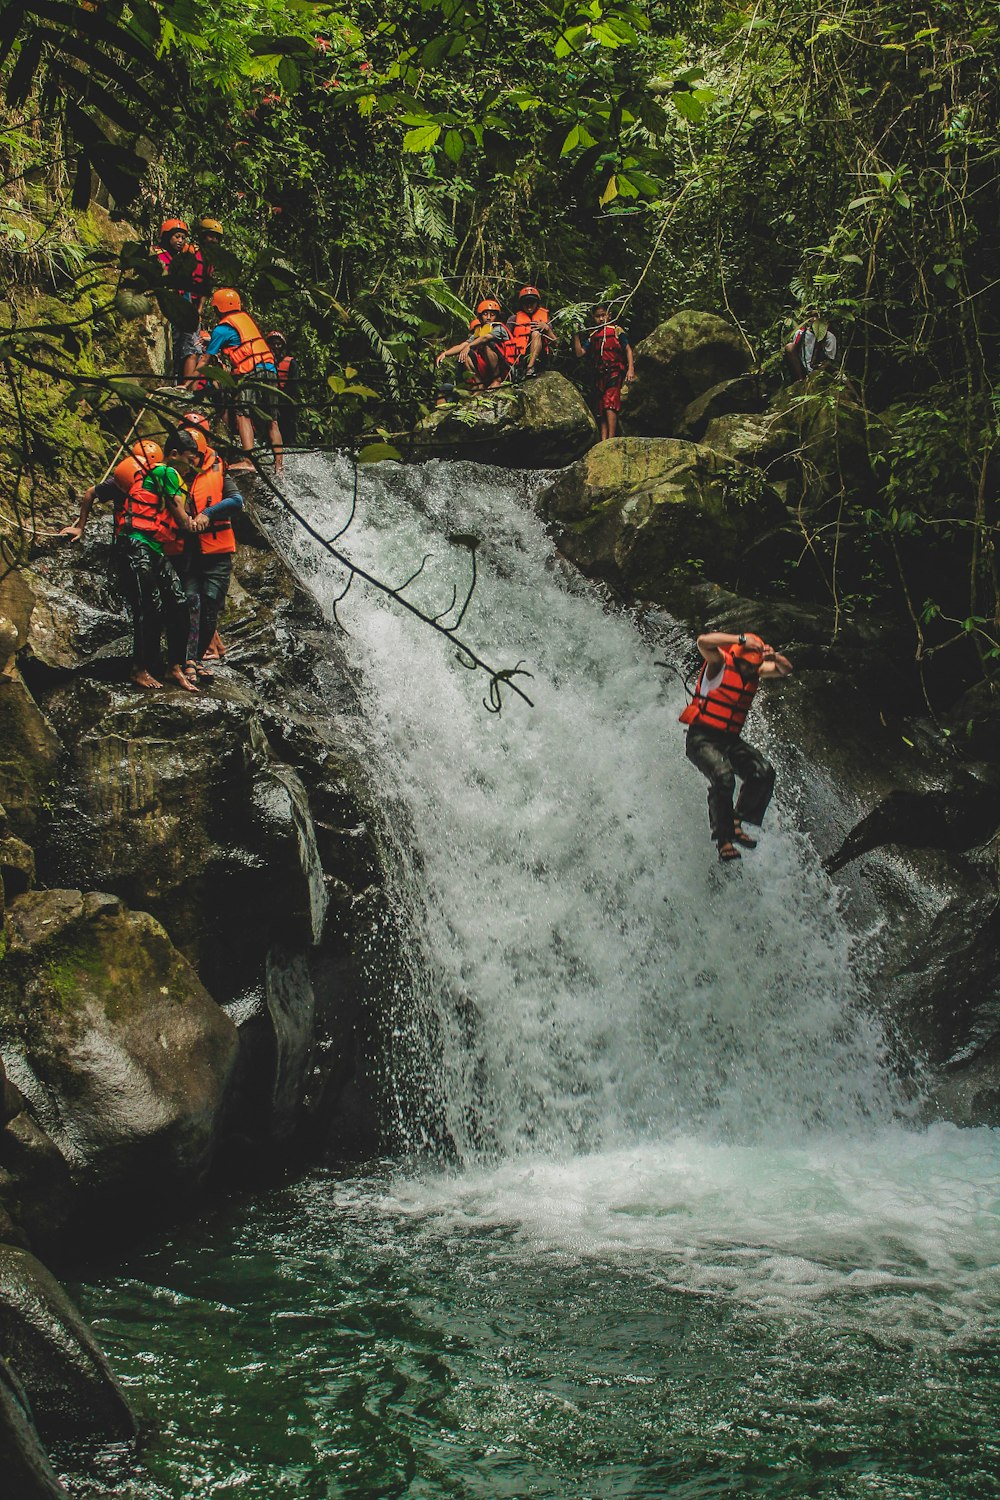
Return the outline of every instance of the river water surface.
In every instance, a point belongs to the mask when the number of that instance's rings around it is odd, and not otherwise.
[[[301,1184],[225,1209],[83,1289],[84,1306],[149,1432],[140,1467],[102,1454],[93,1484],[138,1497],[554,1497],[816,1497],[970,1500],[1000,1494],[1000,1238],[1000,1143],[994,1131],[915,1126],[887,1064],[888,1042],[865,988],[868,938],[849,931],[806,840],[776,806],[757,852],[722,872],[707,837],[703,782],[683,757],[679,688],[654,661],[681,657],[681,633],[651,642],[557,560],[529,506],[533,478],[437,464],[363,474],[358,517],[341,543],[355,559],[398,583],[431,553],[409,596],[440,611],[469,574],[469,552],[442,537],[475,534],[480,581],[463,632],[497,666],[528,666],[533,710],[511,699],[499,719],[481,707],[486,680],[463,668],[448,645],[357,585],[340,608],[362,692],[370,774],[389,821],[395,915],[413,972],[392,987],[383,1089],[391,1156],[354,1172],[317,1171]],[[351,475],[342,461],[310,457],[292,464],[289,491],[327,536],[346,520]],[[343,585],[327,555],[278,518],[274,536],[327,609]],[[752,737],[767,743],[766,710],[756,710]]]

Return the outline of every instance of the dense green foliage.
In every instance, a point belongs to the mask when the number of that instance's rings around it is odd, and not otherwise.
[[[226,222],[229,257],[223,265],[268,323],[284,326],[308,378],[307,434],[326,443],[400,429],[433,398],[432,351],[463,328],[469,304],[485,290],[510,298],[530,278],[567,317],[609,294],[639,337],[677,307],[702,307],[732,316],[763,366],[775,368],[792,321],[813,306],[833,318],[852,382],[885,421],[872,425],[878,489],[848,496],[820,546],[837,598],[889,605],[912,617],[921,655],[955,638],[970,642],[988,673],[997,649],[1000,584],[995,557],[1000,257],[996,244],[1000,17],[985,0],[914,9],[894,0],[863,7],[846,0],[709,1],[693,9],[605,0],[536,0],[512,13],[471,0],[332,6],[293,0],[137,0],[118,8],[92,0],[49,0],[41,6],[5,5],[0,30],[7,125],[1,138],[8,198],[0,239],[6,281],[55,295],[76,332],[25,320],[14,299],[3,350],[6,372],[72,372],[90,346],[80,327],[142,308],[153,287],[140,248],[125,249],[122,267],[78,230],[80,209],[94,195],[149,236],[164,213],[213,214]],[[88,367],[87,401],[96,408],[129,392],[102,390],[99,371]]]

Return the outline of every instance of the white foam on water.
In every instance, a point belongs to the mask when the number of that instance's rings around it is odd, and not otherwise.
[[[400,1002],[397,1030],[426,1038],[426,1061],[461,1169],[417,1174],[392,1194],[397,1210],[512,1223],[540,1242],[666,1257],[691,1289],[801,1298],[893,1285],[893,1276],[975,1287],[974,1300],[996,1293],[993,1266],[1000,1159],[994,1132],[907,1129],[881,1026],[852,967],[852,937],[806,840],[781,821],[781,783],[759,847],[739,868],[719,870],[708,836],[704,781],[684,758],[680,690],[631,623],[559,562],[529,502],[534,478],[439,463],[363,472],[357,518],[340,544],[359,563],[396,584],[432,553],[407,597],[441,611],[468,576],[469,552],[443,541],[449,532],[478,535],[479,584],[461,634],[495,666],[527,665],[532,710],[508,694],[499,719],[481,706],[487,680],[462,667],[453,648],[373,592],[355,585],[341,611],[362,686],[372,778],[394,827],[398,890],[414,948],[415,992]],[[344,460],[314,457],[290,464],[290,493],[328,536],[346,519],[351,472]],[[274,533],[327,610],[345,581],[327,555],[281,520]],[[419,1141],[421,1126],[401,1109],[401,1136]]]

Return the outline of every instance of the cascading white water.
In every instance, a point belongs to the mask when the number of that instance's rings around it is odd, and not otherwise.
[[[533,710],[511,695],[499,719],[482,707],[486,680],[461,667],[449,645],[377,595],[356,586],[342,612],[363,683],[373,775],[385,803],[405,811],[398,852],[411,922],[420,940],[423,1020],[433,1011],[446,1123],[461,1160],[533,1150],[588,1151],[695,1129],[716,1140],[780,1140],[793,1131],[885,1120],[895,1105],[879,1028],[860,1002],[850,970],[851,936],[839,919],[832,889],[799,836],[781,828],[780,806],[756,853],[738,870],[718,870],[708,837],[704,782],[684,758],[680,690],[629,621],[561,565],[528,502],[531,480],[476,467],[439,464],[363,471],[358,515],[343,543],[354,560],[394,583],[410,575],[425,553],[433,555],[407,595],[431,611],[442,609],[468,576],[468,554],[444,541],[452,532],[478,535],[479,584],[463,631],[479,652],[498,667],[525,661]],[[290,475],[296,501],[324,534],[337,532],[347,515],[351,471],[345,462],[315,457],[296,461]],[[295,567],[327,608],[344,585],[335,563],[298,528],[277,522]]]

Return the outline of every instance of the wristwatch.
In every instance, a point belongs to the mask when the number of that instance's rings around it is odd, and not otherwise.
[[[745,633],[741,633],[738,638],[738,643],[742,646],[746,646],[746,637]]]

